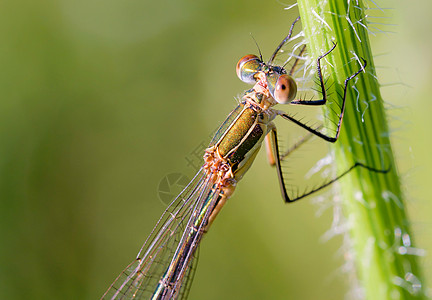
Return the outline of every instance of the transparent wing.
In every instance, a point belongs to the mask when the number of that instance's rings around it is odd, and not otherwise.
[[[179,299],[183,300],[188,299],[188,297],[193,281],[195,275],[198,262],[199,254],[199,245],[197,249],[197,250],[193,255],[192,263],[189,267],[187,271],[187,273],[185,277],[186,279],[184,283],[184,287],[182,288],[180,292]]]
[[[175,254],[182,250],[183,263],[176,272],[176,277],[169,284],[173,284],[174,294],[186,294],[181,290],[183,286],[189,286],[188,280],[193,272],[193,268],[188,268],[194,259],[194,253],[204,232],[204,227],[217,200],[218,190],[212,189],[214,185],[214,176],[206,176],[202,167],[192,180],[168,207],[163,214],[149,236],[144,243],[137,257],[117,278],[101,298],[104,299],[148,299],[152,296],[171,263]],[[191,232],[197,233],[191,237]],[[187,240],[190,245],[185,245]]]

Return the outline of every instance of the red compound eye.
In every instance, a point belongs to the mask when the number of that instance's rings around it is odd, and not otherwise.
[[[285,104],[291,102],[295,98],[297,90],[297,86],[293,78],[286,74],[281,74],[277,80],[275,86],[274,84],[273,96],[276,101],[281,104]]]

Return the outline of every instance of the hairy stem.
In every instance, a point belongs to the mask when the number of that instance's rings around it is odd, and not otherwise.
[[[356,291],[356,295],[368,299],[421,299],[425,298],[420,269],[417,261],[418,249],[415,248],[405,209],[404,200],[389,138],[389,131],[384,108],[375,71],[373,58],[369,41],[365,9],[362,1],[332,0],[328,1],[314,0],[299,0],[298,4],[304,33],[306,38],[309,55],[315,59],[330,49],[333,42],[337,43],[336,49],[323,60],[325,77],[334,84],[336,94],[343,95],[344,80],[360,68],[362,57],[368,62],[364,72],[349,82],[345,115],[340,136],[334,147],[337,170],[341,173],[357,162],[378,169],[390,169],[388,173],[382,174],[361,168],[357,168],[340,181],[340,193],[345,217],[348,223],[351,248],[347,256],[354,259],[357,277],[361,289]]]

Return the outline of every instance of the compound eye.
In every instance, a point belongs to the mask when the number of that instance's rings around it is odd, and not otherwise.
[[[293,78],[286,74],[283,74],[278,76],[269,76],[267,79],[269,90],[275,100],[280,104],[286,104],[290,102],[295,98],[297,90],[297,86]]]
[[[279,78],[276,83],[274,93],[274,97],[277,102],[281,104],[285,104],[291,102],[295,98],[297,90],[297,87],[295,82],[293,78],[286,74],[282,74]]]
[[[263,63],[262,62],[256,55],[252,55],[250,54],[241,58],[238,62],[236,68],[236,72],[239,79],[246,83],[253,84],[256,82],[255,76],[261,69]]]

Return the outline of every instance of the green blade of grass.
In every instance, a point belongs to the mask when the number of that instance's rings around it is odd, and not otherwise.
[[[340,181],[340,196],[342,200],[343,212],[348,224],[348,237],[351,245],[346,257],[352,257],[360,289],[355,293],[362,298],[371,299],[425,299],[423,282],[417,256],[419,252],[415,247],[404,204],[405,200],[402,192],[389,138],[389,132],[383,103],[380,92],[369,41],[365,11],[362,1],[333,0],[329,1],[313,0],[299,0],[298,5],[309,54],[314,60],[332,47],[332,41],[338,43],[336,49],[322,61],[325,66],[324,77],[335,84],[335,90],[338,94],[343,95],[344,80],[360,68],[361,58],[367,60],[367,68],[354,80],[350,81],[348,88],[346,109],[339,140],[335,143],[334,150],[338,173],[345,171],[356,162],[378,169],[391,169],[388,173],[382,174],[359,168],[354,170]]]

